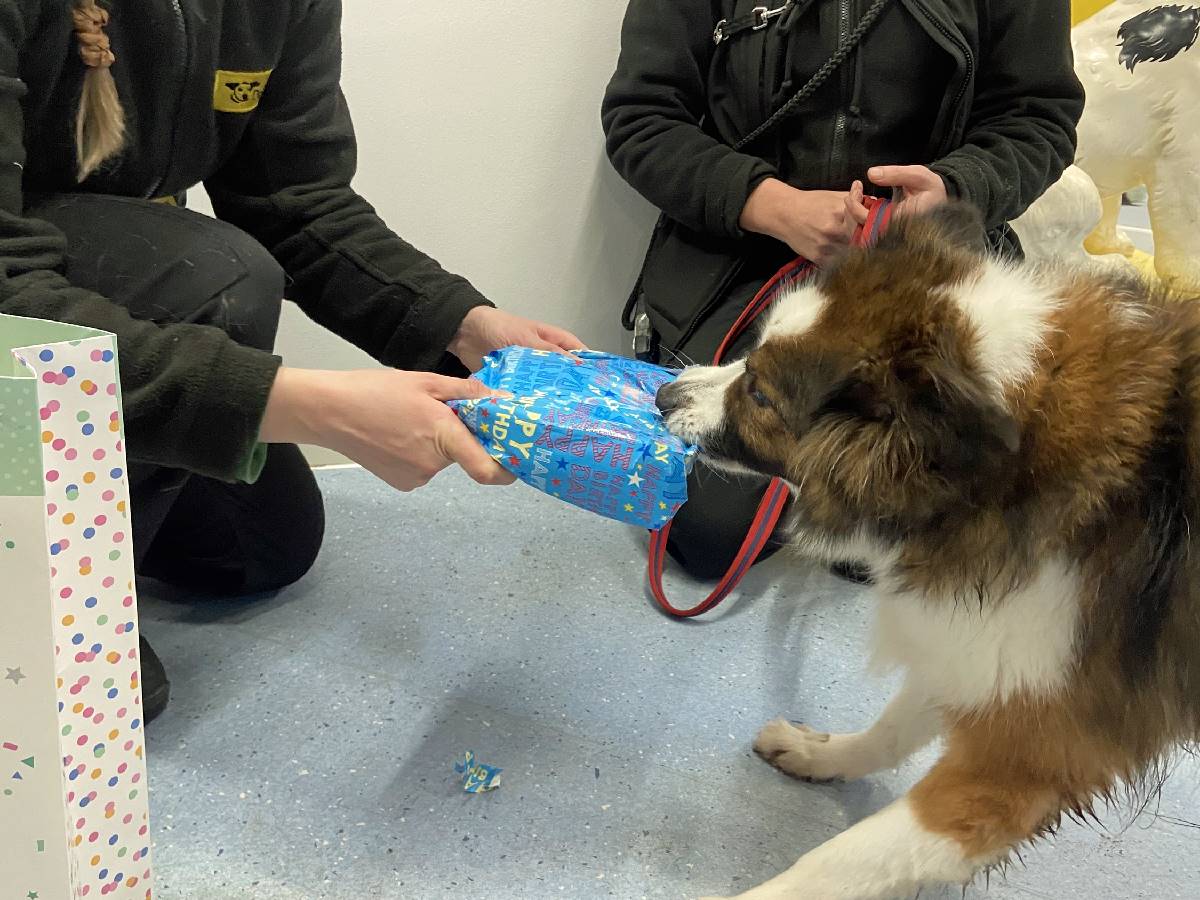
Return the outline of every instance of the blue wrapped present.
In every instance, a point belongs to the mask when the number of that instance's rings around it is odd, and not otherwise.
[[[513,394],[513,398],[457,401],[450,404],[488,452],[497,461],[523,481],[548,494],[611,519],[652,529],[662,528],[687,500],[686,480],[697,450],[669,433],[653,400],[659,388],[678,376],[675,371],[613,355],[581,350],[574,358],[560,354],[515,347],[490,353],[476,378],[492,388]]]

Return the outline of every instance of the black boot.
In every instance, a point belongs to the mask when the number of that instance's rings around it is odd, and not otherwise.
[[[168,704],[170,693],[170,685],[162,662],[146,640],[139,635],[139,648],[142,678],[141,676],[143,724],[147,724],[161,714]]]
[[[858,585],[868,586],[874,583],[869,569],[860,563],[842,562],[831,565],[831,571],[835,576]]]

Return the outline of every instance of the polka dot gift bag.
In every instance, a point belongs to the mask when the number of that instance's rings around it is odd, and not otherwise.
[[[0,315],[0,895],[27,900],[128,899],[151,897],[146,773],[140,699],[137,624],[125,454],[114,337],[102,332],[56,323]]]

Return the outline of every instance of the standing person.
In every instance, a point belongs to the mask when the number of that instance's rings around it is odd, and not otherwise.
[[[602,117],[610,159],[618,172],[662,212],[629,312],[646,314],[665,359],[707,363],[740,312],[771,275],[797,254],[821,265],[843,251],[856,224],[866,221],[863,191],[899,200],[898,213],[923,209],[955,196],[982,210],[994,251],[1018,255],[1020,247],[1008,224],[1054,183],[1073,158],[1084,94],[1072,68],[1070,0],[783,0],[767,7],[751,0],[630,0],[622,32],[621,56],[603,101]],[[668,549],[695,577],[714,579],[726,571],[738,550],[766,485],[761,480],[725,479],[698,465],[689,485],[689,500],[675,520]],[[727,360],[748,352],[755,338],[750,332],[735,344]],[[756,130],[791,100],[790,112],[755,138]]]
[[[169,0],[0,0],[0,312],[97,327],[116,334],[126,421],[137,572],[194,590],[229,596],[274,590],[300,579],[313,563],[323,538],[324,514],[318,487],[296,444],[309,442],[342,452],[402,491],[418,487],[447,465],[458,464],[482,484],[511,482],[441,401],[486,394],[480,383],[460,378],[490,351],[513,343],[560,351],[581,346],[569,332],[498,311],[468,283],[396,236],[352,188],[357,144],[339,81],[341,0],[196,0],[183,4]],[[363,348],[392,369],[339,373],[282,367],[272,350],[284,295],[320,324]],[[164,669],[144,639],[141,643],[145,721],[160,713],[170,693]],[[185,191],[203,182],[219,220],[182,209]]]

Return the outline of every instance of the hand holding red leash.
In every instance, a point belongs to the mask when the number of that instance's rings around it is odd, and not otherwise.
[[[760,183],[750,195],[738,220],[744,229],[773,237],[786,244],[799,255],[819,265],[830,261],[846,249],[854,230],[853,223],[847,228],[846,193],[841,191],[799,190],[777,179],[769,178]]]
[[[948,192],[942,177],[927,167],[919,165],[893,166],[877,166],[869,170],[868,177],[875,186],[892,188],[897,215],[907,215],[927,211],[948,200]]]
[[[875,186],[892,188],[893,193],[894,215],[902,215],[924,212],[948,200],[947,188],[941,177],[925,166],[883,166],[870,169],[868,175]],[[850,237],[859,229],[865,226],[870,214],[864,195],[864,184],[855,180],[845,198],[845,216],[847,233]]]
[[[867,223],[870,214],[865,199],[863,182],[855,180],[845,198],[845,219],[848,239],[852,240],[855,233]]]

